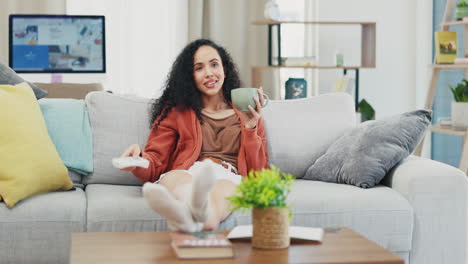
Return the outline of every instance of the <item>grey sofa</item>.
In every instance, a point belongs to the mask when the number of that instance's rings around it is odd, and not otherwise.
[[[438,162],[410,156],[388,174],[381,185],[370,189],[361,189],[353,186],[301,180],[306,170],[327,148],[337,138],[355,125],[353,100],[349,95],[337,93],[305,99],[286,101],[272,101],[263,111],[271,163],[298,178],[289,197],[293,213],[292,225],[320,227],[333,226],[347,226],[383,247],[402,257],[406,263],[417,264],[460,264],[465,263],[467,177],[458,169]],[[24,200],[11,209],[0,203],[0,263],[68,263],[71,232],[151,231],[168,229],[165,220],[148,207],[141,195],[141,182],[129,173],[120,171],[112,167],[110,160],[121,153],[129,144],[136,143],[145,144],[149,131],[148,100],[127,96],[114,95],[103,92],[91,92],[86,98],[93,133],[94,157],[94,173],[85,177],[69,172],[77,190],[39,195]],[[241,224],[248,224],[251,220],[249,215],[236,212],[220,225],[223,230]]]

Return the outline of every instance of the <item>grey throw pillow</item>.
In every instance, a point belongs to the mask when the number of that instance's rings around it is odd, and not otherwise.
[[[362,123],[350,131],[346,133],[330,146],[324,155],[319,158],[307,171],[303,179],[314,180],[336,183],[341,183],[353,185],[363,188],[368,188],[376,186],[394,166],[412,153],[422,138],[428,126],[431,122],[431,111],[425,110],[418,110],[383,119],[374,121],[369,121]]]
[[[26,81],[18,75],[9,67],[1,62],[0,63],[0,84],[4,84],[15,85],[21,83]],[[40,99],[44,97],[48,94],[48,92],[39,88],[33,84],[29,82],[28,83],[33,90],[35,95],[37,99]]]

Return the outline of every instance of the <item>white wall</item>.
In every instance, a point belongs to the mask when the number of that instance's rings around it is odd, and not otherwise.
[[[0,61],[8,64],[8,20],[10,14],[62,14],[66,11],[65,0],[0,0]]]
[[[418,71],[427,69],[430,62],[423,58],[418,58],[417,55],[430,55],[430,51],[426,47],[431,45],[430,38],[427,43],[418,40],[428,33],[419,29],[427,27],[421,23],[426,23],[429,30],[432,22],[420,12],[427,12],[430,17],[431,13],[426,1],[420,0],[416,1],[400,0],[385,1],[379,0],[321,0],[319,4],[319,10],[318,14],[320,20],[343,21],[375,21],[377,25],[376,69],[360,69],[360,99],[365,98],[376,110],[377,119],[422,107],[421,96],[427,88],[426,77]],[[359,28],[320,26],[320,48],[319,62],[325,64],[331,65],[335,50],[339,49],[344,52],[345,64],[360,64],[360,32]],[[338,77],[342,75],[341,71],[320,70],[320,91],[325,92]],[[424,1],[425,6],[416,8],[417,3],[422,5]]]
[[[101,82],[106,90],[111,90],[118,93],[134,94],[145,97],[158,97],[161,93],[161,88],[166,78],[168,72],[176,56],[187,42],[188,1],[184,0],[167,1],[141,0],[130,1],[126,0],[66,0],[66,6],[67,14],[82,15],[106,15],[106,48],[107,74],[62,74],[63,82],[84,83]],[[23,78],[33,81],[50,82],[51,74],[23,74]]]
[[[106,89],[124,93],[134,93],[142,96],[151,97],[159,95],[161,86],[175,57],[187,41],[187,16],[188,0],[167,1],[161,0],[61,0],[66,2],[67,14],[101,14],[106,16],[107,66],[108,72],[104,74],[63,74],[63,82],[102,82]],[[317,19],[326,20],[377,21],[377,67],[373,69],[362,69],[360,73],[360,98],[366,98],[376,109],[378,118],[410,110],[423,105],[429,77],[428,73],[431,53],[431,7],[426,0],[395,0],[391,1],[375,0],[317,0],[318,6]],[[319,30],[320,48],[319,60],[321,64],[332,64],[335,49],[341,49],[345,55],[345,63],[359,63],[360,55],[360,28],[321,26]],[[320,92],[327,92],[342,72],[337,70],[320,70]],[[33,81],[49,82],[52,77],[48,74],[23,74],[24,78]],[[0,0],[0,3],[15,2],[11,0]],[[243,66],[240,59],[239,66]]]

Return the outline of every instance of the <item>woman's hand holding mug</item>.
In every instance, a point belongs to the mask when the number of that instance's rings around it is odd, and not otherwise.
[[[261,117],[261,113],[262,107],[264,107],[268,104],[269,98],[263,91],[262,87],[258,88],[238,88],[231,90],[231,99],[234,105],[242,114],[243,119],[245,128],[250,129],[255,128],[258,122]]]

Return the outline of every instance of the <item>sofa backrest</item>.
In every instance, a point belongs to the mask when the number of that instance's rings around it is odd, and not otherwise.
[[[271,100],[263,112],[265,124],[270,163],[280,168],[284,172],[290,173],[299,178],[303,176],[308,167],[314,163],[317,158],[323,154],[331,143],[345,132],[355,126],[354,106],[352,97],[343,93],[333,93],[305,99],[279,101]],[[118,156],[130,145],[136,143],[143,147],[148,137],[150,128],[149,124],[151,100],[127,96],[116,95],[104,92],[92,92],[87,95],[85,100],[87,105],[93,133],[94,159],[94,172],[83,179],[84,184],[96,183],[134,185],[141,185],[141,182],[130,173],[115,169],[111,163],[111,159]]]
[[[142,185],[141,181],[128,172],[121,171],[113,167],[111,162],[112,158],[120,156],[126,148],[132,144],[137,143],[143,147],[147,140],[150,129],[149,117],[150,107],[150,100],[131,96],[126,96],[116,95],[105,92],[92,92],[87,94],[85,101],[87,105],[93,137],[93,149],[94,171],[93,173],[83,178],[83,184],[98,183],[132,185]]]
[[[84,99],[87,93],[94,91],[103,91],[103,87],[101,83],[91,83],[87,84],[75,83],[33,83],[39,88],[45,90],[49,93],[45,98],[67,98],[80,99]]]
[[[356,125],[356,115],[355,115],[353,98],[348,93],[331,93],[303,99],[275,101],[270,101],[269,105],[262,112],[265,124],[269,158],[269,162],[279,168],[283,172],[290,173],[297,178],[302,178],[307,170],[327,149],[337,138]]]

